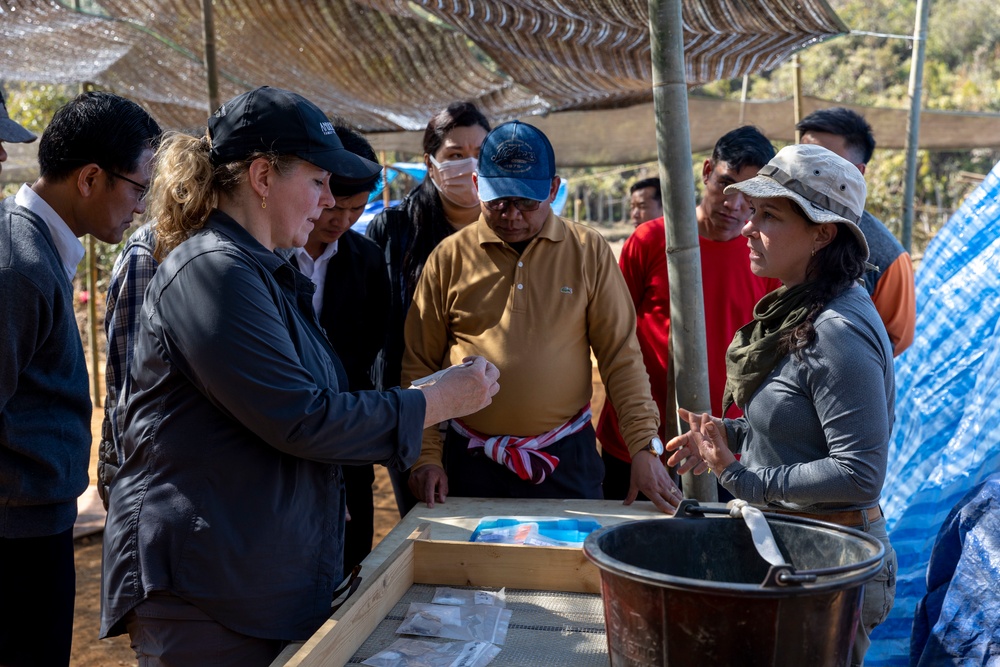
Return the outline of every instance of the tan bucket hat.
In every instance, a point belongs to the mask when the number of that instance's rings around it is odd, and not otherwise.
[[[859,226],[863,214],[867,191],[863,176],[855,165],[823,147],[809,144],[799,144],[784,147],[753,178],[725,187],[725,195],[738,191],[754,199],[787,198],[797,202],[811,221],[821,224],[842,223],[853,233],[863,252],[865,261],[869,256],[869,249],[864,235]]]

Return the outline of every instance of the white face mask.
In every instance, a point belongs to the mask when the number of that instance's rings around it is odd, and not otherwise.
[[[431,180],[441,196],[456,206],[463,208],[471,208],[478,207],[480,202],[477,190],[472,178],[472,173],[476,170],[478,162],[477,158],[471,157],[466,159],[438,162],[433,156],[429,156],[431,163],[435,167],[441,182],[434,178],[431,171]]]

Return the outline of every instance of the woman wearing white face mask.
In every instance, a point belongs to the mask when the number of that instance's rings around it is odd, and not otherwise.
[[[403,347],[403,326],[420,273],[429,254],[445,237],[477,220],[480,214],[478,193],[472,181],[472,173],[476,168],[480,147],[491,128],[487,118],[470,102],[454,102],[431,119],[425,130],[423,145],[427,177],[395,207],[381,212],[368,226],[366,234],[382,248],[388,268],[391,287],[391,305],[387,338],[373,369],[373,380],[377,389],[385,390],[399,385]],[[405,473],[390,471],[399,510],[402,516],[418,502],[409,491]]]

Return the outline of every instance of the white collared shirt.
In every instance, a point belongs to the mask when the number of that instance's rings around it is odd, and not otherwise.
[[[82,243],[53,208],[32,190],[27,184],[23,184],[15,196],[15,203],[39,216],[45,222],[49,229],[55,245],[68,277],[72,281],[79,264],[85,256],[85,249]]]
[[[337,252],[339,239],[332,243],[328,244],[321,255],[314,260],[304,248],[298,248],[294,249],[300,272],[310,279],[316,287],[312,302],[313,307],[317,317],[321,315],[326,274],[329,262]]]

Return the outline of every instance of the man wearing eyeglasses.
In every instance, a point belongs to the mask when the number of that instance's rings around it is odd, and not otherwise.
[[[161,131],[155,121],[137,104],[108,93],[92,92],[81,95],[57,111],[39,143],[40,178],[0,203],[0,337],[6,346],[0,358],[0,601],[0,665],[68,665],[70,656],[75,592],[75,576],[72,531],[77,513],[77,499],[88,486],[92,408],[86,364],[73,306],[73,277],[85,251],[78,237],[88,233],[105,242],[116,244],[136,213],[142,213],[151,157]]]
[[[498,366],[504,385],[489,407],[464,419],[449,421],[443,441],[438,427],[425,430],[422,452],[410,476],[411,489],[430,506],[454,496],[536,498],[602,498],[603,463],[597,451],[590,407],[593,352],[609,394],[621,408],[623,429],[635,462],[631,501],[640,490],[664,512],[672,512],[682,496],[661,462],[662,444],[657,436],[658,419],[635,334],[635,311],[610,247],[598,232],[558,217],[550,209],[560,183],[548,137],[533,126],[515,121],[495,127],[482,144],[476,177],[482,212],[478,221],[444,240],[426,262],[406,322],[403,385],[433,381],[424,377],[478,353]]]

